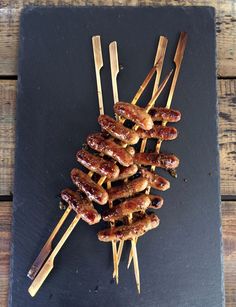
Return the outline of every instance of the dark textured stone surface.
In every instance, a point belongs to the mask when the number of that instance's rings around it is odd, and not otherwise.
[[[221,237],[219,191],[219,167],[218,162],[215,69],[215,38],[214,11],[210,8],[165,8],[29,8],[24,11],[21,21],[20,54],[17,112],[16,160],[14,206],[12,277],[10,306],[74,306],[85,307],[110,305],[115,306],[158,306],[162,307],[203,306],[214,307],[223,306],[221,260]],[[105,65],[102,74],[106,114],[112,114],[112,96],[109,71],[108,42],[117,40],[119,47],[119,60],[123,68],[118,79],[120,100],[129,101],[152,65],[159,35],[167,35],[169,41],[163,76],[169,71],[180,31],[188,31],[189,37],[182,68],[172,106],[182,111],[183,120],[175,126],[179,129],[179,139],[163,144],[163,151],[173,152],[182,159],[177,180],[160,170],[171,182],[171,189],[163,194],[166,203],[158,213],[161,223],[158,229],[149,233],[138,241],[138,247],[142,289],[141,295],[137,294],[133,272],[126,270],[128,251],[126,248],[120,267],[120,283],[118,287],[111,282],[112,267],[111,246],[97,241],[96,232],[105,225],[89,226],[82,222],[76,228],[56,259],[54,269],[34,299],[26,292],[31,282],[26,278],[27,271],[62,213],[58,208],[58,195],[63,187],[71,186],[69,173],[71,168],[77,165],[75,158],[76,150],[81,147],[88,133],[99,128],[96,122],[98,111],[91,39],[92,35],[100,34],[102,38],[103,52]],[[151,86],[142,99],[143,106],[151,92]],[[158,101],[163,105],[167,96],[167,90]]]

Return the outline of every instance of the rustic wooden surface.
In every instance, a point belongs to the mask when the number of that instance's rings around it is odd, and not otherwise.
[[[222,199],[232,199],[232,201],[222,201],[222,216],[224,251],[226,307],[236,307],[236,185],[235,181],[236,159],[236,4],[235,0],[216,1],[192,0],[186,1],[168,0],[164,1],[148,0],[94,0],[77,0],[0,0],[0,194],[1,200],[10,196],[12,192],[14,162],[15,105],[16,95],[17,60],[19,27],[19,18],[22,8],[29,4],[34,5],[144,5],[204,5],[216,7],[217,57],[218,90],[219,106],[219,133],[221,176],[221,189]],[[0,201],[0,306],[7,306],[8,279],[9,273],[11,212],[12,202]]]

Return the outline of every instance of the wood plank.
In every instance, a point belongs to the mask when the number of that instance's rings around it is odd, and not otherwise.
[[[222,207],[222,221],[223,233],[224,255],[225,286],[226,302],[226,307],[236,307],[236,202],[223,202]]]
[[[12,203],[8,202],[0,202],[0,301],[0,305],[3,307],[7,306],[8,289],[9,279],[9,274],[10,252],[11,230]]]
[[[219,138],[220,150],[221,172],[221,195],[236,195],[235,173],[236,165],[236,142],[235,138],[236,132],[236,80],[218,80],[219,112],[220,115],[219,120]],[[16,81],[12,80],[0,80],[0,195],[10,195],[12,191],[12,186],[14,166],[14,142],[15,108],[16,86]]]
[[[225,286],[226,300],[226,307],[236,307],[236,202],[222,202],[222,221],[223,231],[224,253]],[[9,269],[10,247],[10,240],[11,236],[10,232],[11,218],[12,211],[11,208],[12,203],[8,202],[0,202],[0,270],[0,301],[2,307],[6,307],[7,305],[8,286],[9,280]]]
[[[128,5],[132,6],[143,5],[157,5],[156,0],[75,0],[38,0],[34,1],[30,0],[20,0],[16,1],[8,0],[1,0],[0,5],[0,75],[17,75],[17,60],[19,28],[19,18],[22,8],[29,4],[38,5],[122,5]],[[158,0],[158,5],[180,5],[186,6],[191,5],[197,5],[212,6],[216,8],[217,45],[218,63],[218,76],[236,76],[236,1],[232,0],[223,0],[225,1],[211,0],[208,1],[202,0],[177,1],[173,0]]]

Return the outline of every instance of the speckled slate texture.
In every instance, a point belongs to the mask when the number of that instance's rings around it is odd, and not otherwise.
[[[221,236],[217,131],[217,111],[215,61],[215,17],[213,8],[192,7],[132,8],[123,7],[109,8],[84,7],[80,8],[28,8],[22,12],[21,21],[17,113],[15,183],[14,196],[13,251],[11,271],[11,286],[9,305],[13,307],[56,306],[101,307],[105,306],[168,307],[215,307],[224,306],[221,252]],[[125,250],[120,267],[120,283],[118,287],[112,282],[112,268],[111,245],[97,241],[96,232],[103,228],[103,224],[92,226],[80,222],[57,257],[54,269],[34,299],[26,293],[31,281],[25,275],[62,213],[58,207],[58,195],[63,187],[72,186],[69,173],[72,168],[76,166],[75,155],[89,133],[98,129],[97,119],[98,111],[91,39],[92,35],[101,35],[105,65],[102,74],[102,80],[106,113],[112,114],[112,97],[108,53],[108,43],[114,39],[118,42],[120,63],[122,67],[118,80],[120,99],[129,102],[152,65],[159,35],[166,35],[169,39],[168,49],[162,79],[173,65],[172,60],[180,31],[187,31],[189,36],[187,47],[172,106],[182,111],[183,120],[175,126],[179,129],[179,139],[163,144],[163,151],[174,152],[181,160],[177,179],[162,171],[158,171],[171,181],[171,189],[164,193],[165,203],[158,215],[161,220],[160,227],[141,238],[138,243],[138,248],[141,278],[141,295],[137,294],[132,268],[127,271],[128,246]],[[142,106],[151,95],[151,85],[141,100]],[[159,100],[159,105],[164,105],[168,91],[166,90]]]

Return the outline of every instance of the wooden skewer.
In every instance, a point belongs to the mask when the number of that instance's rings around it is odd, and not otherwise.
[[[100,114],[104,114],[104,110],[103,97],[102,91],[101,80],[100,71],[103,66],[103,61],[101,44],[101,40],[100,36],[93,36],[92,39],[93,51],[94,55],[95,69],[96,76],[97,90],[99,106],[99,110]]]
[[[170,89],[166,105],[166,108],[170,109],[173,96],[174,92],[178,78],[185,50],[187,42],[187,33],[183,32],[181,32],[176,51],[174,59],[175,66],[175,70]],[[159,153],[161,148],[162,140],[158,140],[156,146],[155,150]],[[132,261],[133,255],[133,253],[132,248],[129,255],[128,266],[127,265],[128,269]],[[168,121],[162,121],[162,126],[166,126],[167,122]],[[150,170],[155,171],[156,166],[152,166]],[[151,187],[150,186],[147,190],[147,194],[149,194],[151,189]],[[141,146],[142,148],[142,143]]]
[[[53,268],[54,266],[54,260],[56,256],[71,233],[79,221],[80,220],[80,216],[76,216],[56,246],[40,271],[32,283],[28,290],[28,291],[32,297],[35,296],[35,295],[49,274]]]
[[[113,95],[114,104],[119,101],[118,91],[117,80],[117,76],[119,72],[119,64],[118,57],[117,42],[115,41],[111,43],[110,42],[109,47],[110,65]],[[112,245],[113,261],[114,265],[113,278],[116,278],[116,282],[118,285],[119,279],[118,261],[117,248],[116,241],[112,241]],[[107,189],[111,189],[111,181],[107,181]],[[113,206],[113,202],[109,200],[109,207],[112,208]],[[111,227],[114,227],[115,223],[110,223]]]

